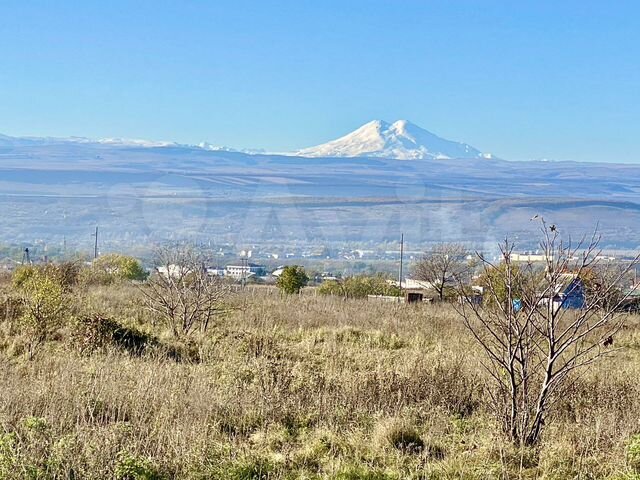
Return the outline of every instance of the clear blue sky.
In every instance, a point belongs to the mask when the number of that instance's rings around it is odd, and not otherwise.
[[[370,120],[406,118],[444,137],[463,141],[507,159],[548,158],[582,160],[640,161],[640,4],[636,1],[465,1],[393,0],[253,1],[72,1],[4,0],[0,8],[0,132],[12,135],[35,135],[143,138],[195,143],[205,140],[216,144],[284,150],[317,144],[345,133]]]

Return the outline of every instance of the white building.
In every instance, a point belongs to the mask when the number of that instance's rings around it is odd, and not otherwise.
[[[409,290],[430,290],[434,288],[433,284],[427,281],[423,281],[409,278],[402,279],[402,288]],[[388,280],[389,285],[399,286],[399,282],[396,280]]]
[[[510,253],[510,260],[516,262],[543,262],[547,260],[547,256],[545,254],[531,253]]]
[[[224,271],[224,275],[238,280],[245,278],[245,279],[254,276],[262,276],[266,274],[266,269],[263,265],[249,264],[247,265],[227,265]]]
[[[215,267],[217,268],[207,268],[207,273],[209,276],[224,277],[225,275],[225,269],[223,268],[219,268]]]
[[[157,267],[156,269],[158,273],[168,278],[170,277],[174,278],[183,277],[193,271],[186,266],[182,266],[174,264],[170,264],[168,265],[162,265]]]

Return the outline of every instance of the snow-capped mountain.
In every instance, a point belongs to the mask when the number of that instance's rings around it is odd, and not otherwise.
[[[0,146],[7,147],[40,146],[46,146],[68,144],[95,144],[112,146],[139,147],[161,147],[178,146],[176,142],[154,141],[139,139],[106,138],[96,139],[92,139],[84,137],[66,137],[62,138],[54,137],[15,137],[0,134]]]
[[[246,148],[238,149],[222,145],[222,146],[209,143],[210,142],[201,142],[194,147],[209,151],[218,152],[228,152],[243,153],[251,155],[264,154],[269,153],[264,149],[256,149]]]
[[[467,144],[444,139],[406,120],[399,120],[391,124],[381,120],[375,120],[342,137],[324,144],[300,150],[295,155],[310,157],[375,157],[405,160],[426,159],[473,158],[491,158],[491,154],[484,154],[477,149]]]
[[[151,243],[187,239],[246,245],[261,244],[270,249],[278,244],[314,245],[311,236],[326,242],[386,244],[399,227],[417,245],[451,239],[481,246],[492,245],[499,239],[518,235],[523,249],[535,247],[527,241],[539,227],[529,220],[537,214],[581,236],[597,225],[610,246],[637,250],[640,240],[640,166],[597,163],[484,160],[477,149],[444,140],[403,122],[390,125],[379,122],[362,129],[340,143],[319,153],[328,157],[296,157],[277,154],[252,155],[205,143],[195,146],[159,142],[112,140],[14,138],[0,135],[0,205],[5,227],[0,230],[0,243],[32,244],[35,239],[86,246],[88,234],[97,225],[109,236],[110,248],[138,251]],[[363,155],[373,157],[335,158],[331,155]],[[445,157],[468,157],[460,160],[428,160]],[[426,160],[398,160],[393,158],[422,158]]]
[[[200,149],[215,152],[231,152],[244,153],[253,155],[258,154],[265,154],[268,152],[263,149],[237,149],[225,146],[220,146],[206,142],[201,142],[196,145],[165,141],[157,141],[141,139],[111,138],[105,138],[95,139],[75,136],[71,137],[16,137],[0,134],[0,147],[26,147],[62,145],[91,145],[121,147],[136,147],[151,148],[174,147],[189,149]]]
[[[491,158],[490,154],[484,154],[477,149],[467,144],[444,139],[405,120],[399,120],[391,124],[381,120],[376,120],[366,124],[349,134],[327,143],[283,155],[290,155],[306,157],[373,157],[406,160],[426,159],[473,158]],[[68,137],[64,138],[48,137],[13,137],[0,134],[0,147],[36,147],[58,145],[90,145],[116,147],[145,147],[150,148],[169,147],[191,149],[199,149],[212,152],[235,152],[253,155],[271,153],[261,149],[238,149],[204,142],[194,145],[172,142],[114,138],[92,139],[84,137]]]

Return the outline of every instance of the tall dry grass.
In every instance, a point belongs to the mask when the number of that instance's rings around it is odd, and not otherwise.
[[[114,319],[155,339],[154,347],[132,353],[115,344],[83,355],[72,342],[72,322],[30,362],[22,355],[20,332],[6,317],[0,327],[0,478],[209,478],[232,479],[293,478],[383,479],[426,478],[636,478],[628,444],[640,428],[640,329],[634,317],[616,340],[619,353],[585,373],[559,403],[539,449],[516,452],[504,439],[487,408],[483,387],[486,377],[479,363],[480,354],[454,310],[446,306],[390,304],[307,295],[284,297],[269,289],[250,289],[231,298],[227,312],[206,335],[185,343],[174,340],[141,307],[137,291],[132,286],[110,286],[78,291],[72,309],[77,316],[89,312]],[[166,354],[175,350],[193,353],[179,356]]]

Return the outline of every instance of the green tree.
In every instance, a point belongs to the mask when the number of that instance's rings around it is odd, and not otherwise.
[[[65,294],[65,288],[58,277],[45,269],[34,269],[22,283],[19,288],[24,308],[21,318],[22,329],[28,340],[29,358],[33,358],[38,348],[62,326],[66,317]]]
[[[140,262],[133,257],[116,253],[112,253],[100,257],[94,261],[91,268],[94,280],[104,283],[111,283],[129,280],[145,280],[147,275]]]
[[[71,262],[53,263],[49,263],[41,265],[25,265],[21,266],[13,273],[12,282],[15,289],[20,289],[35,275],[40,275],[48,277],[54,280],[60,284],[65,292],[69,292],[76,283],[77,285],[81,267],[79,263],[70,261]]]
[[[518,264],[508,264],[504,261],[496,265],[485,269],[478,279],[477,283],[482,287],[484,291],[492,293],[484,296],[484,305],[496,307],[500,305],[504,306],[508,298],[522,299],[523,295],[523,288],[525,280],[523,273]]]
[[[307,285],[309,278],[302,266],[295,265],[291,266],[288,266],[284,268],[282,273],[278,279],[277,284],[281,291],[287,294],[292,294],[299,293],[302,288]]]

